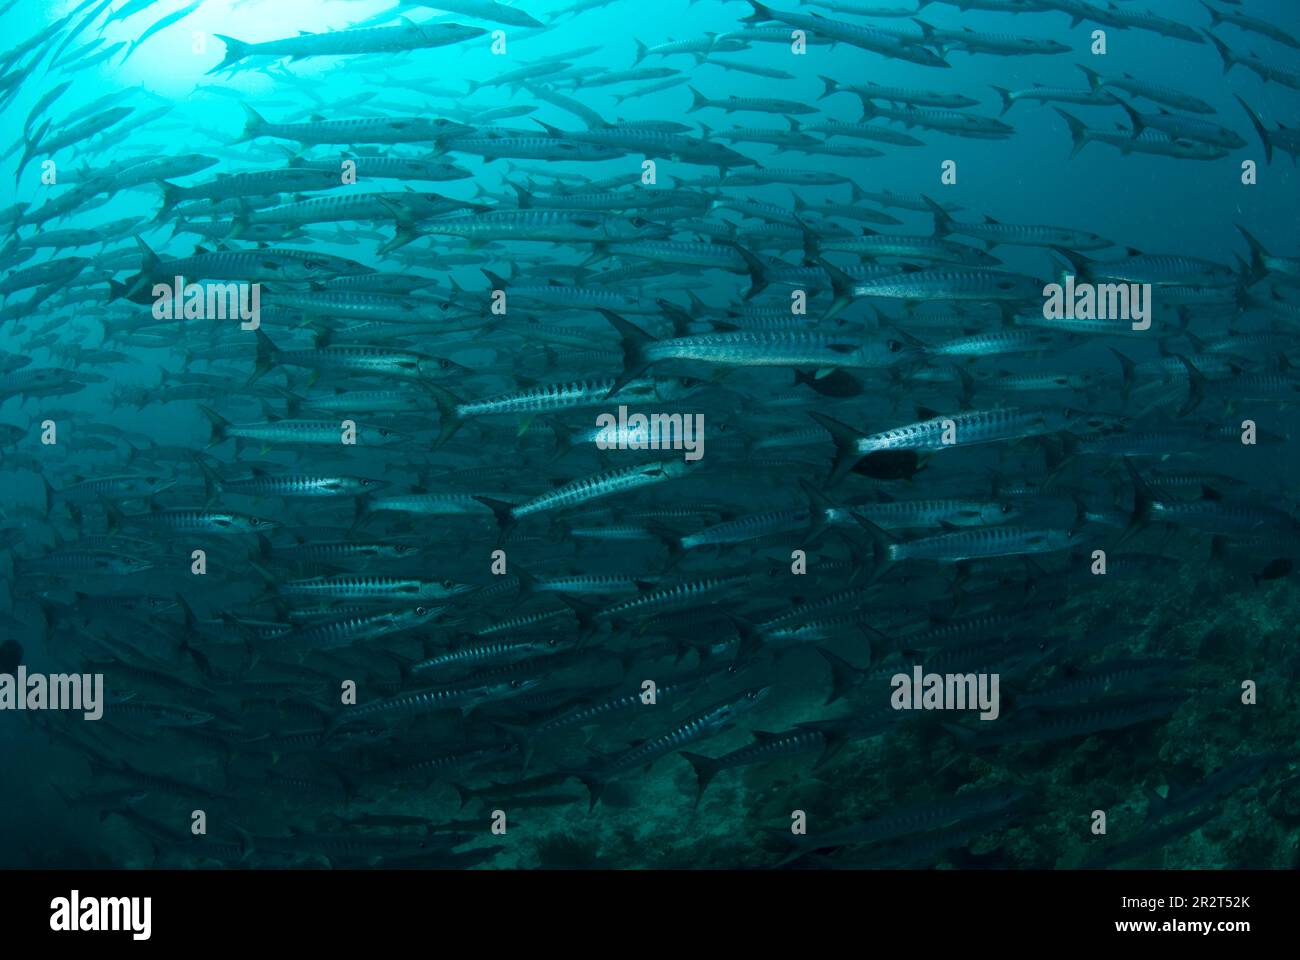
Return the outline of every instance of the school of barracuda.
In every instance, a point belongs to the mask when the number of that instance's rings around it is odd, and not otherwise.
[[[104,674],[105,715],[0,714],[20,756],[41,758],[40,806],[78,838],[52,853],[9,846],[9,865],[559,867],[1294,866],[1300,817],[1298,659],[1289,582],[1300,546],[1288,447],[1300,378],[1287,360],[1300,342],[1299,204],[1276,210],[1288,248],[1273,223],[1225,222],[1237,260],[1208,259],[1191,232],[1166,249],[1133,249],[1083,202],[1078,226],[1036,223],[947,198],[936,159],[932,191],[905,193],[872,173],[872,158],[984,140],[1017,145],[1017,119],[1041,111],[1061,134],[1044,163],[1220,164],[1235,184],[1245,158],[1277,177],[1300,155],[1300,23],[1259,16],[1253,4],[997,0],[706,4],[730,29],[690,35],[628,0],[402,2],[329,30],[278,18],[269,4],[234,2],[183,105],[133,84],[65,105],[88,68],[147,57],[207,5],[131,0],[62,3],[34,34],[12,26],[24,6],[9,0],[0,92],[15,183],[36,184],[53,159],[59,178],[0,212],[0,485],[4,523],[1,667]],[[894,710],[890,678],[913,669],[1001,676],[999,718]],[[1045,318],[1045,285],[1078,281],[1151,285],[1150,329],[1111,317]],[[1088,50],[1096,29],[1164,51],[1223,88],[1214,103],[1180,89],[1178,75],[1111,72]],[[259,285],[258,319],[158,316],[158,286]],[[702,419],[698,452],[638,448],[635,426],[600,427],[618,409]],[[1034,77],[1017,88],[984,82],[975,67],[996,60]],[[584,25],[599,7],[626,8],[626,32],[596,35]],[[456,55],[502,42],[510,53],[459,77]],[[243,110],[243,131],[206,122],[202,105]],[[857,70],[827,76],[816,51],[831,46]],[[1096,809],[1110,812],[1107,836],[1089,830]]]

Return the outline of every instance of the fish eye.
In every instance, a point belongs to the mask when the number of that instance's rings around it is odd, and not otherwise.
[[[441,582],[441,586],[445,589],[451,589],[455,587],[455,582],[449,579],[446,579]]]
[[[903,348],[903,344],[900,341],[891,339],[886,344],[890,352],[898,352]]]
[[[445,370],[450,368],[452,364],[450,360],[444,358],[440,358],[438,362],[439,368]]]
[[[370,486],[372,481],[368,479],[361,479],[361,486],[366,487]]]
[[[388,437],[391,432],[384,428],[380,428],[378,432],[381,437]]]
[[[426,607],[420,606],[415,608],[415,614],[418,616],[422,616],[426,614]]]

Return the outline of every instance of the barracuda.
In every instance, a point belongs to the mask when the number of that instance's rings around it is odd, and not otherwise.
[[[454,650],[418,661],[408,668],[412,675],[433,673],[449,667],[463,667],[514,664],[559,654],[575,648],[576,640],[551,637],[547,638],[488,642],[459,647]]]
[[[1171,107],[1191,113],[1208,114],[1216,112],[1215,108],[1203,100],[1165,86],[1137,79],[1126,73],[1120,78],[1103,78],[1095,71],[1083,65],[1078,65],[1085,75],[1091,88],[1095,91],[1099,91],[1104,87],[1109,87]]]
[[[260,329],[256,331],[257,359],[249,383],[255,382],[277,365],[308,367],[318,372],[381,376],[401,379],[420,380],[437,371],[446,371],[454,366],[451,361],[409,351],[395,350],[361,344],[333,346],[306,350],[280,350]]]
[[[539,685],[541,680],[536,678],[506,680],[489,683],[473,681],[398,695],[387,699],[350,707],[345,713],[336,715],[335,726],[372,718],[389,720],[405,716],[425,714],[450,709],[467,715],[477,707],[489,703],[498,702],[523,693]]]
[[[897,339],[874,342],[848,336],[834,336],[802,331],[745,330],[728,333],[702,334],[663,340],[657,340],[625,319],[609,311],[601,311],[622,337],[624,372],[606,396],[612,396],[622,390],[624,385],[642,376],[649,367],[665,360],[690,360],[743,367],[780,366],[821,369],[849,368],[881,369],[916,356],[916,351]]]
[[[231,512],[196,509],[155,509],[145,513],[125,515],[110,504],[106,504],[111,529],[116,529],[125,524],[172,532],[200,532],[224,534],[248,534],[268,532],[279,525],[276,521]]]
[[[826,76],[820,76],[825,89],[818,99],[823,99],[835,93],[852,93],[864,101],[881,100],[897,103],[907,103],[917,106],[956,109],[978,105],[979,101],[964,95],[884,85],[874,83],[858,84],[845,84]]]
[[[936,416],[870,435],[861,433],[845,423],[815,412],[808,414],[830,434],[836,445],[836,456],[828,485],[832,485],[849,472],[862,458],[879,451],[894,450],[912,450],[933,453],[944,449],[1041,436],[1066,430],[1078,421],[1080,415],[1071,409],[1056,411],[1013,408],[969,411]]]
[[[1040,247],[1064,247],[1076,250],[1093,250],[1113,246],[1110,241],[1090,232],[1069,228],[1040,225],[1005,224],[988,217],[981,223],[958,223],[938,204],[928,198],[924,198],[933,216],[935,237],[957,234],[981,240],[990,248],[1000,244]]]
[[[443,607],[416,606],[377,613],[349,616],[304,626],[285,632],[277,632],[270,640],[277,648],[325,650],[347,647],[357,643],[369,642],[389,635],[417,628],[433,620],[443,612]]]
[[[553,510],[572,508],[600,498],[621,494],[684,476],[693,465],[683,460],[668,460],[646,464],[637,464],[609,471],[570,482],[519,504],[513,504],[485,497],[473,498],[492,510],[500,525],[503,538],[522,517]]]
[[[775,10],[753,0],[749,0],[753,13],[741,21],[747,23],[759,23],[777,21],[807,30],[818,35],[890,57],[909,61],[926,66],[947,67],[950,65],[931,50],[914,42],[905,41],[900,35],[870,26],[832,20],[818,15]]]
[[[304,33],[294,37],[255,43],[246,43],[221,34],[214,35],[226,44],[226,57],[207,73],[217,73],[248,57],[289,57],[295,60],[318,56],[335,56],[365,53],[402,52],[454,44],[485,34],[486,29],[451,23],[416,23],[404,17],[401,25],[360,29],[348,29],[327,33]]]
[[[697,779],[697,793],[694,806],[698,806],[710,782],[722,771],[772,760],[799,756],[823,750],[826,745],[826,737],[821,731],[806,729],[795,729],[781,733],[755,732],[755,742],[732,751],[720,757],[712,758],[686,751],[681,751],[681,756],[691,764]]]
[[[957,267],[904,270],[892,275],[851,286],[851,295],[858,297],[879,297],[909,301],[948,300],[1022,301],[1041,298],[1042,283],[1034,278],[1009,272]],[[847,287],[852,279],[841,273]],[[837,278],[835,268],[829,268],[832,278]]]
[[[14,558],[15,573],[35,573],[61,575],[102,574],[112,576],[124,576],[149,570],[155,566],[149,559],[104,551],[85,551],[73,549],[63,549],[39,558]]]
[[[368,575],[340,575],[288,581],[281,584],[271,584],[272,591],[280,596],[325,597],[343,600],[442,601],[473,591],[474,586],[447,579],[434,581],[409,578]]]
[[[302,420],[273,420],[263,423],[233,424],[208,407],[200,406],[200,410],[207,416],[211,424],[210,448],[231,438],[239,442],[256,442],[269,448],[278,445],[340,445],[343,425],[338,421]],[[406,437],[386,427],[365,426],[356,424],[356,437],[359,444],[382,446],[404,442]]]
[[[339,185],[338,163],[332,160],[328,169],[313,169],[305,166],[271,170],[262,170],[220,175],[209,181],[187,186],[181,186],[160,180],[164,203],[158,215],[160,219],[179,204],[199,200],[219,201],[233,198],[256,197],[309,190],[331,189]]]
[[[1010,329],[992,333],[978,334],[947,341],[927,347],[926,354],[931,357],[993,357],[1027,353],[1035,354],[1063,344],[1061,334],[1050,331]],[[1070,321],[1049,321],[1042,325],[1051,327],[1064,326]],[[1131,332],[1131,323],[1126,322],[1122,325]],[[1031,314],[1027,320],[1033,321]]]
[[[277,474],[255,468],[250,477],[236,480],[224,479],[208,464],[200,458],[195,460],[203,474],[206,498],[210,503],[220,493],[260,497],[310,498],[353,496],[381,491],[388,486],[388,482],[353,476],[328,476],[293,474]]]
[[[979,139],[1002,139],[1012,136],[1014,128],[994,118],[958,112],[910,107],[903,109],[892,109],[879,106],[869,101],[863,101],[863,119],[881,119],[901,123],[908,129],[915,127],[942,132],[957,136]]]
[[[713,737],[733,726],[739,716],[755,707],[767,697],[772,687],[759,687],[744,691],[695,714],[684,723],[661,735],[615,755],[595,770],[587,770],[576,774],[588,786],[591,796],[589,809],[594,809],[610,781],[694,742]]]
[[[313,144],[354,144],[436,143],[444,139],[470,133],[476,128],[445,119],[415,116],[405,117],[379,117],[338,120],[315,119],[305,123],[269,123],[250,106],[242,104],[246,117],[246,126],[236,143],[264,136]]]

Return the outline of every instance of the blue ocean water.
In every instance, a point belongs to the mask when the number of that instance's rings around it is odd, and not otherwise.
[[[104,722],[0,712],[5,865],[383,865],[644,867],[1086,865],[1290,867],[1296,862],[1293,399],[1299,182],[1282,133],[1270,161],[1240,97],[1271,131],[1296,128],[1298,90],[1224,62],[1210,43],[1071,19],[1060,7],[1009,13],[930,2],[906,18],[795,4],[770,8],[882,28],[875,47],[753,41],[744,49],[636,58],[637,47],[741,31],[749,3],[522,3],[540,29],[413,3],[206,0],[178,22],[92,66],[50,65],[86,43],[130,44],[183,3],[113,3],[69,40],[95,4],[20,2],[5,9],[5,163],[6,275],[61,257],[88,257],[69,275],[6,292],[0,351],[7,361],[0,418],[15,434],[0,444],[9,607],[4,627],[30,671],[102,671],[111,694]],[[882,203],[881,191],[937,201],[958,221],[1071,227],[1112,241],[1087,258],[1184,257],[1155,280],[1151,336],[1068,333],[1031,352],[941,353],[956,337],[1026,328],[1042,299],[859,295],[833,313],[828,269],[876,266],[901,281],[950,262],[911,252],[866,257],[826,248],[863,230],[930,238],[931,213]],[[137,240],[164,260],[217,251],[295,250],[346,258],[377,274],[425,277],[430,286],[322,308],[294,299],[326,288],[263,262],[267,336],[278,350],[362,345],[418,357],[419,375],[283,361],[254,382],[255,339],[231,320],[149,324],[149,296],[110,299],[109,281],[151,287]],[[727,355],[699,338],[666,351],[651,372],[692,380],[684,400],[652,392],[648,407],[704,416],[707,452],[687,478],[594,496],[579,484],[647,458],[585,449],[576,434],[620,400],[474,415],[447,441],[448,405],[645,370],[628,360],[627,336],[573,290],[624,297],[609,309],[664,341],[778,330],[758,351]],[[360,183],[246,195],[209,214],[162,209],[160,180],[190,188],[221,176],[360,155],[453,162],[455,180],[378,179],[391,205],[413,190],[451,200],[438,214],[404,224],[392,207],[260,238],[249,225],[276,205],[373,188],[362,161]],[[1109,79],[1138,78],[1204,101],[1243,144],[1211,160],[1129,152],[1095,141],[1074,154],[1066,118],[1030,99],[1005,112],[995,89],[1088,88],[1080,63]],[[773,182],[735,181],[752,167],[698,163],[634,139],[606,160],[489,158],[452,139],[315,144],[249,127],[248,107],[269,124],[403,116],[450,119],[491,138],[558,127],[579,144],[646,130],[732,148]],[[950,135],[919,111],[872,122],[921,141],[913,147],[814,133],[813,141],[878,149],[880,156],[836,156],[724,137],[741,125],[779,133],[864,118],[858,94],[823,95],[825,80],[970,96],[968,112],[1012,127],[992,140]],[[829,471],[835,448],[808,413],[831,417],[866,435],[955,413],[1018,408],[1069,421],[957,450],[927,447],[909,477]],[[1006,744],[959,717],[889,726],[888,677],[956,649],[959,672],[1004,672]],[[891,548],[972,526],[965,513],[889,524],[886,504],[939,499],[1004,504],[1025,528],[1070,535],[1063,549],[892,562]],[[214,73],[228,45],[398,25],[401,18],[482,26],[482,36],[430,49],[246,60]],[[320,650],[310,625],[403,610],[402,595],[332,596],[324,610],[286,584],[356,574],[424,583],[436,620]],[[343,418],[327,398],[393,390],[397,405],[357,397],[356,420],[390,426],[403,442],[358,449],[286,440],[220,441],[200,403],[235,425]],[[881,54],[890,30],[925,48],[918,19],[933,28],[1054,40],[1070,52],[1016,57],[936,45],[946,69]],[[532,190],[536,206],[588,212],[569,235],[437,233],[439,218],[489,218],[516,209],[512,183]],[[260,476],[361,476],[391,485],[381,492],[306,499],[205,488],[201,461],[227,483]],[[997,257],[996,269],[1050,284],[1068,262],[1048,245],[982,244],[957,232],[950,239]],[[1211,29],[1231,49],[1296,78],[1295,47],[1226,22]],[[690,264],[590,233],[635,224],[682,244],[721,238]],[[424,681],[411,663],[503,637],[542,645],[490,657]],[[221,509],[278,525],[267,532],[168,528],[159,512]],[[407,544],[410,555],[339,563],[285,558],[304,544]],[[133,113],[103,131],[48,151],[78,112],[111,94]],[[607,709],[543,736],[556,716],[642,694],[645,682],[686,685],[682,702]],[[74,492],[80,482],[129,475],[175,481],[156,497]],[[57,566],[79,552],[150,557],[150,570],[108,574]],[[735,757],[698,797],[700,756],[720,756],[788,732],[773,754]],[[1117,3],[1205,31],[1211,19],[1200,2]],[[692,109],[692,87],[708,98],[776,98],[817,111]],[[132,165],[189,154],[214,161],[197,172],[131,182]],[[1300,35],[1294,3],[1214,4]],[[447,711],[396,709],[403,695],[482,683]],[[1056,103],[1098,132],[1130,134],[1124,109]],[[830,702],[834,657],[885,682]],[[608,195],[669,187],[695,193],[694,207],[611,202]],[[1087,573],[1098,549],[1128,556],[1137,572],[1099,586]],[[343,720],[337,688],[351,680],[362,704],[392,704],[378,722]],[[1069,390],[1022,391],[1001,377],[1059,372],[1084,378]],[[102,242],[29,248],[42,233],[119,226]],[[429,853],[387,816],[416,818],[455,839]],[[749,516],[757,530],[699,550],[688,538]],[[373,508],[399,491],[457,496],[456,506]],[[902,339],[906,361],[853,365],[852,350]],[[531,293],[498,317],[484,269]],[[513,86],[473,86],[555,58],[569,65]],[[103,188],[48,220],[32,213],[98,179]],[[612,605],[678,585],[685,593],[627,614]],[[1147,472],[1157,507],[1144,513],[1124,459]],[[766,236],[725,201],[771,204]],[[195,803],[210,811],[215,845],[189,840]],[[23,370],[62,370],[55,387],[24,389]],[[809,293],[807,319],[783,322],[792,289]],[[722,69],[713,59],[790,73],[792,80]],[[605,127],[538,95],[549,90],[575,100]],[[186,568],[200,547],[216,561],[201,581]],[[601,77],[632,69],[673,71],[605,84]],[[972,618],[1020,613],[1016,626],[988,628]],[[664,78],[685,81],[656,93],[618,98]],[[1122,93],[1143,115],[1174,107]],[[735,243],[773,275],[764,289]],[[446,581],[477,590],[442,598],[431,585]],[[609,591],[567,577],[621,577]],[[1240,443],[1244,419],[1258,425],[1260,444]],[[1270,258],[1252,263],[1244,227]],[[519,565],[496,577],[493,549]],[[1093,832],[1094,810],[1108,811],[1112,830]],[[808,573],[792,570],[793,550],[809,552]],[[21,45],[76,12],[30,51]],[[799,183],[790,169],[837,179]],[[883,95],[872,109],[909,110]]]

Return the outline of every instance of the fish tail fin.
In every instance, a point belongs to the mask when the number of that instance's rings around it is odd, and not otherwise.
[[[165,219],[166,215],[172,211],[180,200],[180,195],[182,188],[166,180],[157,181],[162,194],[162,205],[154,219],[157,222]]]
[[[722,768],[721,764],[716,759],[687,751],[681,751],[680,755],[690,763],[695,773],[697,780],[697,792],[694,805],[697,809],[708,785]]]
[[[824,705],[830,705],[848,694],[858,683],[863,671],[831,651],[818,645],[816,650],[827,662],[831,670],[832,678],[832,688]]]
[[[1067,262],[1076,277],[1083,280],[1092,280],[1091,268],[1092,260],[1079,252],[1056,246],[1049,248]]]
[[[805,536],[806,541],[811,542],[826,528],[828,512],[836,507],[827,496],[804,478],[800,478],[799,482],[807,498],[809,513],[809,528]]]
[[[836,450],[830,475],[826,483],[827,487],[833,486],[846,476],[862,457],[858,449],[858,441],[864,436],[844,422],[811,410],[808,415],[831,434]]]
[[[1273,142],[1266,127],[1265,127],[1262,119],[1256,111],[1248,105],[1242,96],[1233,94],[1246,112],[1264,147],[1266,163],[1271,163],[1273,148]]]
[[[106,533],[111,536],[122,528],[123,523],[125,516],[115,503],[109,500],[103,498],[102,505],[105,513],[106,521]]]
[[[692,104],[687,111],[689,113],[710,106],[709,100],[705,97],[693,86],[687,86],[692,95]]]
[[[1003,87],[995,85],[990,85],[999,95],[1002,101],[1003,105],[999,115],[1000,116],[1004,115],[1014,106],[1015,102],[1009,90]]]
[[[196,455],[193,459],[201,472],[205,491],[205,506],[212,503],[219,493],[221,485],[221,479],[212,466],[201,457]],[[263,534],[258,535],[264,540]]]
[[[1257,239],[1244,227],[1237,224],[1237,228],[1247,242],[1250,249],[1250,261],[1248,269],[1248,275],[1245,281],[1247,286],[1252,285],[1262,279],[1269,272],[1265,260],[1269,255],[1267,251]]]
[[[1203,400],[1205,395],[1206,378],[1192,363],[1185,355],[1181,354],[1173,354],[1185,367],[1188,377],[1188,397],[1176,415],[1180,418],[1190,413],[1198,407]]]
[[[1216,49],[1223,63],[1223,73],[1227,73],[1233,65],[1239,62],[1237,58],[1224,42],[1208,30],[1202,31]]]
[[[209,407],[200,404],[198,409],[209,419],[211,430],[208,447],[215,446],[225,441],[228,437],[227,431],[231,423]]]
[[[422,381],[423,386],[432,396],[439,412],[439,434],[432,447],[436,450],[448,442],[465,422],[458,412],[461,401],[446,388],[432,382]]]
[[[1081,120],[1069,113],[1058,108],[1053,108],[1067,121],[1072,139],[1072,146],[1070,158],[1075,157],[1090,140],[1088,128]]]
[[[208,72],[210,74],[218,72],[234,64],[248,55],[248,44],[226,35],[214,34],[216,38],[222,41],[226,47],[225,58]]]
[[[1130,103],[1122,99],[1112,95],[1114,100],[1127,114],[1133,127],[1132,135],[1132,139],[1137,139],[1145,128],[1146,130],[1146,125],[1141,116]]]
[[[765,266],[759,258],[746,248],[738,244],[733,245],[744,261],[746,269],[750,277],[751,283],[749,290],[745,294],[743,299],[747,301],[751,299],[767,287],[769,280]]]
[[[644,373],[651,363],[645,356],[645,348],[656,339],[639,327],[612,311],[601,309],[600,311],[613,326],[620,335],[623,358],[623,370],[605,397],[612,396],[634,379]]]
[[[952,232],[953,220],[946,210],[928,196],[922,195],[922,199],[929,209],[934,219],[934,236],[939,237],[945,237]]]
[[[1157,495],[1141,476],[1128,457],[1124,457],[1123,460],[1134,489],[1134,505],[1129,522],[1116,543],[1116,547],[1143,530],[1150,525],[1152,508],[1157,501]]]
[[[277,361],[278,350],[268,336],[258,328],[255,332],[256,342],[256,358],[253,372],[246,384],[250,385],[270,371]]]
[[[580,641],[585,639],[595,632],[596,628],[595,616],[599,609],[591,604],[564,593],[557,593],[556,597],[572,610],[579,626],[579,635]]]
[[[1133,360],[1112,346],[1111,351],[1121,364],[1121,398],[1127,399],[1137,379],[1136,365]]]
[[[852,517],[867,533],[872,541],[874,568],[871,578],[872,581],[878,579],[893,562],[890,548],[894,541],[893,537],[886,531],[864,517],[858,511],[851,511]]]
[[[517,520],[513,512],[516,505],[508,502],[486,497],[475,496],[474,499],[490,509],[496,519],[500,532],[500,537],[503,541],[517,524]]]
[[[261,135],[261,131],[266,125],[265,119],[252,107],[246,103],[241,103],[245,116],[245,125],[239,136],[234,142],[239,143],[251,140]]]
[[[589,813],[594,810],[604,792],[607,782],[600,774],[593,772],[584,772],[577,775],[578,779],[588,788],[590,796]]]
[[[1102,79],[1099,73],[1086,65],[1080,64],[1075,65],[1084,73],[1090,88],[1094,92],[1100,90],[1103,84]]]
[[[826,272],[831,282],[833,297],[832,302],[820,320],[824,323],[835,317],[852,303],[854,298],[854,281],[846,273],[819,256],[814,262]]]

